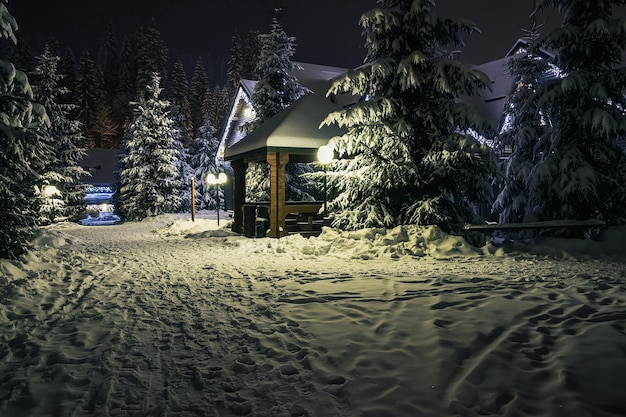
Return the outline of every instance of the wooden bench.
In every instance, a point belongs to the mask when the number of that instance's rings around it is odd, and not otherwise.
[[[330,223],[329,219],[324,217],[323,213],[319,213],[323,203],[317,202],[312,202],[308,203],[290,203],[286,204],[287,215],[285,221],[288,233],[295,234],[301,234],[307,236],[315,236],[320,234],[323,226],[328,226]]]

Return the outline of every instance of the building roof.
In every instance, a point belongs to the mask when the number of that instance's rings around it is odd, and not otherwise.
[[[505,112],[505,107],[513,86],[514,80],[510,72],[510,66],[511,62],[524,56],[529,45],[527,41],[520,38],[503,58],[478,65],[472,66],[473,69],[481,71],[489,77],[491,83],[489,87],[481,90],[479,95],[470,97],[463,97],[463,101],[471,105],[493,122],[496,127],[500,128],[504,118]],[[538,53],[544,58],[548,58],[554,55],[542,48]],[[551,75],[547,75],[546,78],[551,78]]]
[[[226,160],[238,160],[263,156],[268,152],[285,151],[292,153],[309,154],[314,154],[320,146],[327,144],[332,137],[343,135],[346,131],[334,125],[326,126],[320,126],[322,122],[330,113],[341,109],[341,107],[314,93],[308,93],[293,103],[288,107],[264,123],[238,142],[227,148],[224,156]]]
[[[322,96],[326,94],[334,79],[346,73],[349,69],[308,63],[297,62],[295,63],[301,67],[291,72],[298,80],[301,85]]]

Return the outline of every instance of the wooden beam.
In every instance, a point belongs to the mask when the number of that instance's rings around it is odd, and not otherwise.
[[[596,219],[591,219],[589,220],[562,220],[542,221],[522,223],[506,223],[486,224],[476,225],[468,224],[464,226],[464,230],[484,231],[507,230],[520,230],[537,229],[560,228],[585,228],[594,227],[601,228],[607,225],[604,221]]]
[[[267,161],[270,166],[270,228],[268,234],[269,237],[279,238],[283,236],[287,235],[285,220],[286,213],[285,209],[286,187],[285,169],[289,159],[289,153],[273,152],[267,152]]]

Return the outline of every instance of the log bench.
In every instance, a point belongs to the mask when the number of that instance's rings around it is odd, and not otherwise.
[[[588,220],[559,220],[541,221],[518,223],[503,223],[481,224],[477,225],[473,224],[466,224],[463,230],[474,231],[489,233],[500,230],[512,231],[519,230],[537,230],[562,229],[569,230],[596,229],[603,228],[606,226],[606,222],[596,219],[590,219]]]

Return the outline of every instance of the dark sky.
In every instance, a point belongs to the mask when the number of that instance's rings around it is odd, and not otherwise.
[[[252,28],[264,33],[269,32],[274,0],[110,0],[104,1],[82,0],[11,0],[6,6],[16,19],[23,35],[33,49],[37,49],[48,34],[53,34],[63,46],[72,46],[77,57],[86,46],[93,55],[105,36],[109,20],[113,22],[119,43],[139,25],[145,25],[153,16],[172,57],[182,54],[220,56],[227,57],[231,38],[236,28],[243,37]],[[279,19],[287,34],[297,38],[297,53],[293,60],[336,66],[353,67],[361,64],[365,55],[364,42],[358,20],[362,13],[376,6],[376,0],[283,0],[285,15]],[[521,29],[530,27],[528,16],[532,12],[533,0],[438,0],[437,11],[440,16],[461,17],[474,21],[483,33],[466,38],[466,47],[460,57],[466,62],[478,64],[503,57],[522,34]],[[560,18],[556,16],[544,16],[550,26],[559,26]]]

